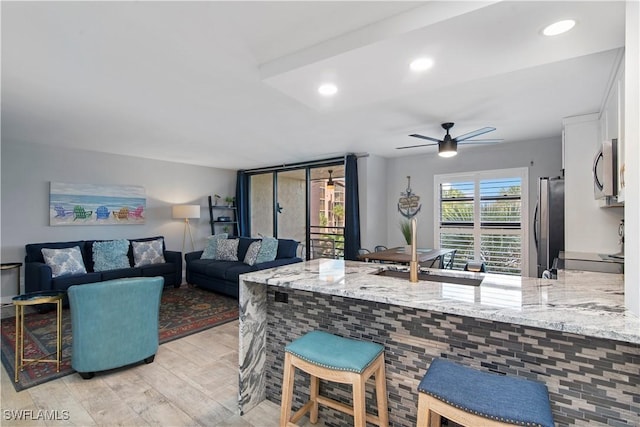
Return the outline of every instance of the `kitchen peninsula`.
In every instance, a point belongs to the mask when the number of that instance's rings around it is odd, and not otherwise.
[[[284,345],[310,330],[318,329],[353,338],[382,343],[385,347],[390,423],[394,426],[413,426],[416,420],[417,385],[434,357],[443,357],[481,370],[538,380],[548,385],[556,425],[589,424],[639,425],[640,421],[640,319],[625,309],[623,301],[623,280],[621,275],[560,270],[558,280],[447,271],[451,276],[483,279],[479,287],[428,280],[412,284],[407,280],[377,275],[385,265],[335,260],[315,260],[242,275],[240,283],[240,411],[246,412],[265,399],[280,403]],[[322,407],[319,414],[332,425],[350,423],[349,417]],[[348,399],[349,391],[343,387],[322,384],[333,396]],[[308,388],[308,378],[296,375],[296,390]],[[441,270],[428,270],[433,274],[443,274]],[[304,399],[297,397],[294,406]]]

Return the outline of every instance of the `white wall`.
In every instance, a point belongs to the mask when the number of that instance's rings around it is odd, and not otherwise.
[[[640,187],[640,127],[639,123],[640,107],[640,3],[636,1],[626,1],[626,32],[625,63],[625,122],[624,126],[626,171],[625,178],[626,183],[625,196],[625,227],[626,231],[625,248],[625,304],[635,315],[640,315]]]
[[[440,157],[436,154],[418,155],[418,149],[415,156],[392,159],[388,161],[387,175],[388,179],[386,208],[388,216],[386,246],[400,246],[405,244],[398,225],[401,216],[397,211],[397,201],[401,192],[405,190],[407,185],[406,175],[411,176],[411,186],[414,193],[421,197],[422,208],[416,217],[418,221],[418,245],[424,247],[435,247],[433,205],[434,200],[433,175],[440,174],[521,167],[529,168],[529,223],[533,218],[533,211],[537,197],[537,181],[539,177],[561,175],[562,161],[561,157],[562,145],[560,138],[518,143],[504,143],[486,146],[458,146],[458,156],[447,159]],[[536,276],[536,254],[532,228],[530,223],[529,243],[529,276]]]
[[[601,208],[598,201],[594,198],[592,170],[593,161],[596,151],[601,143],[599,114],[591,114],[563,119],[564,130],[565,152],[565,251],[610,254],[620,252],[621,248],[618,242],[618,227],[623,215],[623,207]]]
[[[35,144],[8,144],[3,141],[1,149],[1,262],[24,262],[24,245],[29,243],[91,239],[134,238],[164,235],[168,249],[182,251],[184,222],[171,219],[171,206],[175,204],[198,204],[202,207],[200,220],[191,220],[191,227],[196,249],[202,249],[210,232],[207,196],[215,194],[235,195],[236,171],[195,166],[116,155],[77,150],[53,149],[49,147]],[[51,181],[61,182],[123,185],[127,184],[144,186],[146,191],[146,223],[142,225],[74,226],[49,226],[49,185]],[[191,252],[191,244],[187,235],[186,252]],[[6,277],[8,281],[16,277]]]
[[[359,188],[361,225],[361,247],[371,250],[377,245],[386,244],[387,238],[387,159],[377,156],[370,155],[358,159]]]

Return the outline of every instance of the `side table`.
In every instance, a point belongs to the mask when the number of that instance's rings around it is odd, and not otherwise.
[[[12,305],[12,296],[20,294],[20,268],[22,267],[22,263],[18,262],[14,262],[12,263],[4,263],[0,264],[0,269],[3,273],[10,270],[17,269],[17,281],[16,292],[10,296],[3,296],[0,298],[0,302],[3,307],[6,305]]]
[[[15,307],[16,315],[15,373],[14,379],[17,383],[19,379],[19,373],[27,363],[48,362],[56,363],[58,373],[60,370],[62,339],[62,300],[67,291],[40,291],[16,296],[12,300]],[[47,303],[55,303],[57,307],[56,328],[56,359],[46,359],[42,358],[36,359],[24,359],[24,307]]]

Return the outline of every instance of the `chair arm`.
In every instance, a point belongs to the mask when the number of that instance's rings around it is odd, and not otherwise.
[[[52,289],[52,271],[50,266],[40,262],[25,262],[25,291],[26,293]]]
[[[178,251],[173,251],[165,250],[164,253],[165,261],[169,263],[173,263],[176,267],[176,282],[178,285],[182,283],[182,253]]]
[[[185,254],[185,260],[187,264],[188,265],[191,261],[195,260],[200,259],[201,255],[202,255],[203,251],[195,251],[197,252],[193,252]]]

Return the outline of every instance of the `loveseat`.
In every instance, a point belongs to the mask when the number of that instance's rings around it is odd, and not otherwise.
[[[166,250],[163,236],[145,238],[109,240],[87,240],[63,242],[35,243],[25,245],[25,292],[32,292],[46,290],[67,290],[70,286],[131,277],[163,277],[165,286],[180,287],[182,280],[182,252]],[[106,248],[110,246],[124,248],[125,257],[120,256],[118,268],[109,269],[109,264],[113,257],[100,256],[100,260],[94,260],[94,243],[98,243],[97,247]],[[79,256],[74,260],[73,256],[76,252],[75,247],[79,248]],[[53,249],[64,249],[69,251],[50,251]],[[45,253],[49,255],[48,264],[45,260]],[[137,251],[134,257],[134,241]],[[68,265],[61,269],[60,265]],[[95,261],[99,262],[100,266],[96,265]]]
[[[296,254],[298,242],[290,239],[277,239],[277,251],[274,259],[268,261],[255,263],[251,265],[247,263],[247,253],[250,249],[251,244],[255,242],[262,242],[262,239],[243,237],[238,237],[237,248],[236,256],[238,261],[223,260],[213,254],[213,258],[203,259],[203,250],[185,254],[186,266],[186,283],[238,298],[239,296],[239,276],[244,273],[295,263],[303,261]]]

